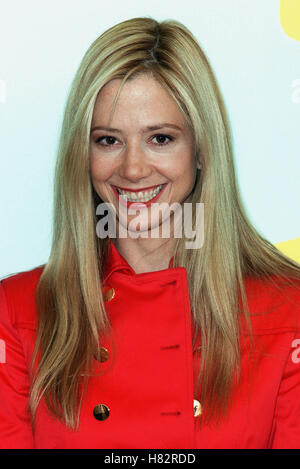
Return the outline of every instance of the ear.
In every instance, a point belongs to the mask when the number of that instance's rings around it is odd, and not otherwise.
[[[200,153],[199,151],[195,151],[194,157],[195,157],[196,162],[197,170],[201,170],[202,169],[202,165],[201,160]]]
[[[198,158],[197,160],[197,169],[200,170],[202,169],[202,165],[200,161],[199,160]]]

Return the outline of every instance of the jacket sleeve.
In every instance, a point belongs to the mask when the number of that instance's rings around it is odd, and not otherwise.
[[[30,413],[27,408],[30,388],[28,371],[18,329],[14,327],[12,321],[7,304],[5,290],[2,282],[0,282],[0,448],[6,449],[23,448],[34,448],[34,444]]]
[[[291,349],[286,364],[279,391],[277,401],[274,417],[273,428],[273,435],[271,449],[300,449],[300,333],[292,340]]]

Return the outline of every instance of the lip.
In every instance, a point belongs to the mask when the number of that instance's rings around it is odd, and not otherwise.
[[[118,186],[112,186],[113,188],[120,189],[124,191],[132,192],[147,191],[148,191],[157,187],[165,184],[156,184],[156,185],[140,188],[136,189],[126,188]]]
[[[157,200],[164,190],[167,185],[167,183],[163,183],[165,184],[160,184],[151,187],[145,188],[140,188],[136,190],[134,190],[118,187],[120,186],[111,186],[116,197],[119,203],[124,206],[128,208],[132,206],[136,208],[142,208],[146,207],[150,205]],[[117,187],[122,190],[134,192],[138,192],[144,190],[149,190],[159,186],[162,185],[163,187],[155,197],[147,202],[129,202],[123,198],[121,197],[116,188]]]

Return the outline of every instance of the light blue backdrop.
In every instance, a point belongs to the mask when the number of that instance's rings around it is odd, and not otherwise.
[[[223,93],[231,121],[238,178],[245,204],[251,219],[260,232],[274,243],[300,237],[299,209],[300,191],[299,183],[300,163],[300,43],[288,37],[281,28],[279,18],[279,0],[151,0],[112,0],[108,2],[96,0],[54,0],[50,2],[11,0],[0,3],[0,207],[1,224],[0,239],[0,276],[32,268],[47,261],[50,250],[51,230],[53,173],[62,114],[69,86],[82,57],[93,40],[109,27],[123,20],[138,16],[151,16],[159,20],[171,18],[181,21],[194,33],[211,62]]]

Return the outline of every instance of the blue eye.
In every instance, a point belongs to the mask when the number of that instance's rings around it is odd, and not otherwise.
[[[157,144],[160,146],[164,146],[170,143],[170,141],[171,141],[175,140],[171,136],[163,134],[156,134],[153,138],[153,139],[157,139]],[[168,141],[165,140],[168,139]]]

